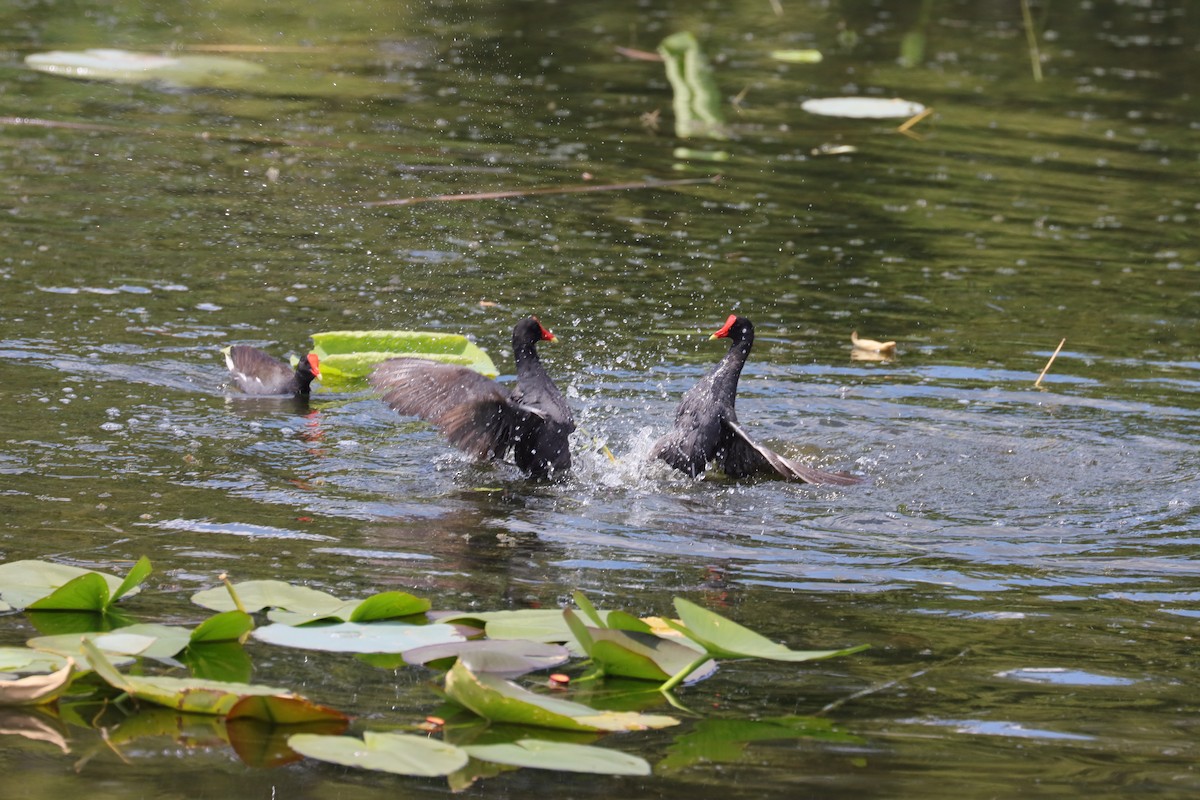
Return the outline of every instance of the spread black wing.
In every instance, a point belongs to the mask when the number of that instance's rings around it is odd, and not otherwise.
[[[512,403],[508,391],[495,381],[465,367],[416,358],[399,358],[386,361],[376,366],[370,378],[371,385],[383,393],[382,400],[399,414],[417,416],[437,426],[453,445],[481,459],[504,457],[512,446],[515,429],[529,412]]]
[[[726,419],[721,419],[722,431],[717,458],[720,467],[725,474],[735,479],[757,474],[764,474],[812,484],[847,486],[861,483],[864,479],[845,473],[832,473],[810,467],[785,457],[762,445],[755,443],[737,423]]]

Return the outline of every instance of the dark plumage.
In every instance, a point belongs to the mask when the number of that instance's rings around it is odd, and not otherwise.
[[[311,353],[300,360],[294,369],[290,366],[253,347],[245,345],[234,345],[223,349],[227,366],[237,386],[245,393],[255,395],[281,395],[308,396],[311,382],[320,377],[319,362],[316,353]]]
[[[513,348],[518,380],[511,392],[501,384],[465,367],[416,358],[397,358],[380,363],[371,374],[371,384],[383,393],[383,401],[400,414],[418,416],[440,428],[452,444],[480,459],[504,459],[511,451],[516,466],[535,478],[565,474],[571,466],[568,436],[575,428],[571,410],[541,364],[535,343],[556,339],[534,316],[517,323],[513,331]]]
[[[730,338],[732,345],[713,371],[685,393],[678,407],[672,430],[657,441],[650,455],[695,478],[703,473],[708,463],[715,460],[726,475],[736,479],[758,474],[817,484],[850,485],[860,483],[863,479],[844,473],[830,473],[803,465],[754,442],[738,423],[735,408],[738,381],[754,341],[754,327],[748,319],[730,314],[724,326],[710,338]]]

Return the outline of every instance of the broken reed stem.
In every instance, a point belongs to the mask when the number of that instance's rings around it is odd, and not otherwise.
[[[1035,82],[1041,82],[1043,79],[1040,54],[1038,44],[1028,0],[1021,0],[1021,8],[1033,75]]]
[[[927,107],[900,125],[896,130],[901,133],[906,133],[919,122],[932,114],[934,110],[932,107]]]
[[[1034,387],[1039,388],[1042,381],[1064,345],[1066,340],[1067,339],[1063,338],[1051,356],[1035,382]]]
[[[705,178],[685,179],[658,181],[642,181],[616,184],[594,185],[585,184],[560,187],[540,187],[529,189],[508,190],[450,195],[439,195],[367,202],[363,203],[364,207],[398,206],[430,202],[441,202],[514,198],[536,195],[568,194],[672,187],[677,186],[716,183],[721,180],[722,176],[716,175]]]

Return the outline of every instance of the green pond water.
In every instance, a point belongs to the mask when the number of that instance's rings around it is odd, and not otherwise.
[[[647,758],[652,776],[614,779],[521,769],[479,782],[467,793],[484,797],[1186,797],[1199,793],[1200,440],[1199,15],[1184,0],[1039,2],[1032,6],[1045,80],[1033,80],[1019,2],[933,2],[610,2],[240,3],[20,2],[0,11],[0,561],[37,558],[121,573],[142,554],[156,566],[143,593],[122,605],[135,619],[194,625],[208,614],[188,600],[226,571],[236,580],[277,577],[349,597],[405,588],[446,609],[555,608],[581,588],[600,606],[662,616],[681,595],[800,649],[872,645],[863,653],[807,665],[727,661],[713,677],[676,693],[695,714],[668,731],[610,735],[597,743]],[[240,397],[228,387],[219,348],[242,341],[281,355],[306,352],[311,332],[344,329],[416,329],[470,334],[511,376],[510,329],[532,312],[560,337],[541,351],[581,422],[570,480],[532,485],[508,466],[474,466],[423,423],[397,417],[371,395],[316,392],[309,407]],[[266,769],[240,757],[214,727],[183,719],[111,748],[93,728],[0,712],[0,796],[384,798],[450,795],[445,779],[403,778],[306,761]],[[707,338],[733,310],[754,320],[759,338],[742,379],[738,414],[757,438],[813,465],[865,474],[867,485],[842,489],[688,479],[644,460],[681,396],[725,351]],[[249,641],[253,681],[289,687],[355,716],[352,732],[411,724],[437,708],[435,670],[377,668],[350,656],[292,650]],[[99,47],[240,57],[263,70],[214,88],[74,80],[27,69],[28,54]],[[678,141],[664,64],[628,56],[678,31],[693,31],[711,62],[730,139]],[[838,120],[801,111],[805,99],[846,95],[902,97],[934,109],[905,136],[895,120]],[[721,180],[665,188],[385,205],[380,200],[709,177]],[[850,331],[899,344],[892,362],[852,361]],[[0,644],[19,644],[39,632],[26,614],[0,615]],[[786,717],[810,718],[785,738],[737,726]],[[730,153],[726,162],[677,161],[679,145]],[[781,63],[772,50],[821,49],[820,64]],[[1033,384],[1061,339],[1067,342],[1038,389]]]

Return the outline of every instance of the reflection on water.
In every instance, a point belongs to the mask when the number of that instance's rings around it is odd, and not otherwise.
[[[161,22],[120,9],[70,16],[20,8],[1,10],[13,51],[0,73],[6,100],[0,315],[0,559],[45,558],[104,567],[149,554],[173,614],[193,619],[187,597],[226,570],[238,578],[285,577],[345,596],[410,587],[443,608],[556,607],[579,587],[604,605],[660,615],[685,594],[794,645],[873,644],[867,653],[801,670],[731,663],[683,699],[717,720],[829,712],[801,738],[752,742],[721,765],[691,761],[644,784],[569,783],[572,794],[730,795],[1007,796],[1039,784],[1056,797],[1136,787],[1195,792],[1195,746],[1182,735],[1192,703],[1198,492],[1195,195],[1191,174],[1195,21],[1179,2],[1038,7],[1047,80],[1032,82],[1017,12],[994,4],[816,4],[740,4],[713,21],[700,9],[519,3],[436,4],[415,14],[365,1],[286,11],[251,3]],[[218,349],[236,340],[293,352],[317,329],[409,328],[470,333],[506,371],[511,323],[535,311],[561,339],[542,354],[576,410],[575,473],[565,484],[530,484],[508,465],[473,466],[425,424],[397,417],[368,395],[315,394],[310,406],[231,395]],[[689,480],[645,458],[682,394],[724,353],[705,337],[733,310],[752,318],[760,335],[742,380],[738,413],[756,438],[792,458],[869,477],[861,488]],[[670,96],[662,65],[618,56],[615,46],[652,50],[662,35],[690,26],[713,61],[734,134],[719,183],[654,190],[364,208],[365,201],[710,175],[671,159]],[[16,54],[117,40],[159,42],[169,21],[171,42],[288,45],[242,55],[268,67],[260,86],[217,92],[73,82],[25,72]],[[258,648],[256,673],[387,724],[427,703],[417,670],[389,671]],[[84,767],[90,786],[230,791],[220,749],[176,758],[170,746],[129,766],[95,755]],[[807,117],[802,99],[843,94],[907,97],[936,109],[904,137],[889,124]],[[78,790],[56,754],[72,733],[50,725],[45,744],[0,735],[0,763],[28,770],[31,797]],[[237,780],[269,792],[394,795],[394,780],[297,766]],[[615,744],[675,764],[686,743],[658,734]],[[521,772],[495,780],[516,793],[567,789],[566,778]],[[895,359],[864,361],[848,341],[852,330],[898,345]],[[769,51],[813,46],[826,53],[819,66],[773,62]],[[897,63],[902,41],[919,33],[926,48],[915,69]],[[0,644],[32,635],[18,615],[0,624]],[[1033,383],[1062,338],[1067,342],[1038,390]]]

